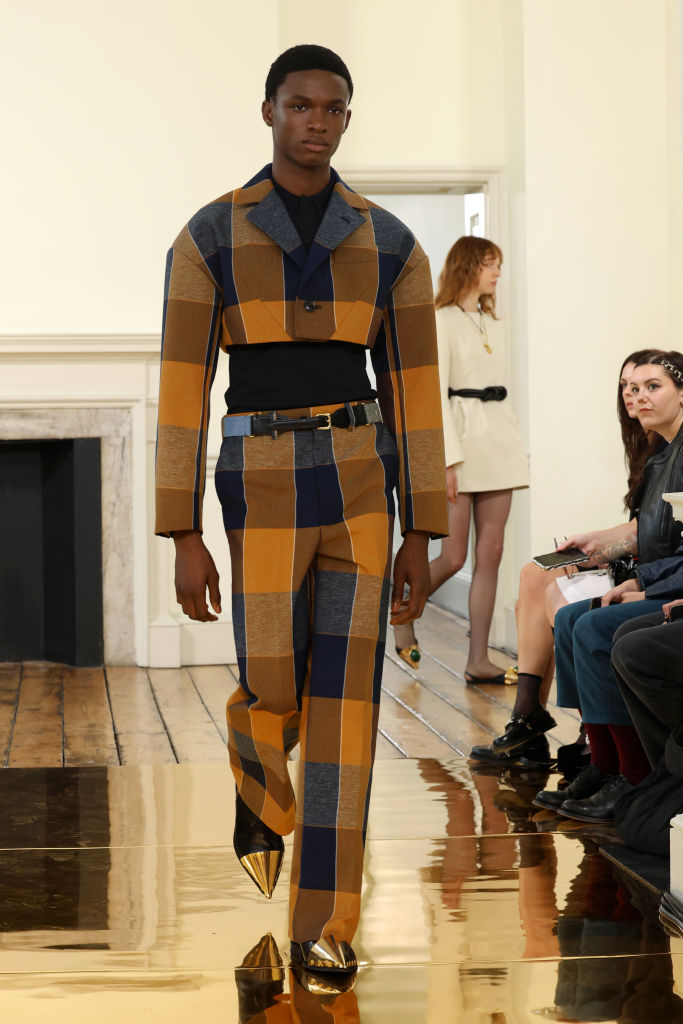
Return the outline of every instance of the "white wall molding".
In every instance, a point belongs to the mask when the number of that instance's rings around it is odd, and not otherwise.
[[[160,334],[38,334],[0,334],[0,360],[12,357],[24,359],[33,357],[58,356],[62,358],[107,356],[127,361],[144,359],[158,358],[160,350]]]

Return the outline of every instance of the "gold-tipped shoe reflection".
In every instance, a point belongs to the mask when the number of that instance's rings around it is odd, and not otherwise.
[[[245,956],[239,968],[235,971],[239,1008],[239,1024],[251,1024],[264,1019],[263,1014],[271,1007],[276,1005],[284,990],[284,967],[277,945],[271,933],[267,933],[259,941]]]
[[[352,973],[356,971],[358,966],[355,954],[351,946],[347,942],[337,940],[333,934],[314,941],[300,943],[292,941],[291,945],[292,963],[310,971]]]
[[[310,972],[300,965],[294,965],[291,969],[298,984],[308,992],[318,996],[337,996],[351,991],[355,985],[357,974],[353,972],[341,972],[334,974],[327,972]]]
[[[257,969],[264,972],[259,980],[275,980],[284,978],[284,965],[276,941],[271,933],[266,933],[258,942],[245,956],[240,967],[253,970]]]
[[[283,852],[279,850],[266,850],[245,854],[239,858],[241,865],[267,899],[271,898],[279,876],[283,861]]]

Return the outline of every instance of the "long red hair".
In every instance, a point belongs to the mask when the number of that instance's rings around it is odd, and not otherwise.
[[[435,305],[437,309],[450,305],[455,305],[475,286],[482,264],[488,259],[504,261],[500,247],[490,240],[474,236],[462,236],[454,244],[449,251],[439,278],[435,301]],[[479,299],[481,310],[495,318],[495,295],[482,295]]]

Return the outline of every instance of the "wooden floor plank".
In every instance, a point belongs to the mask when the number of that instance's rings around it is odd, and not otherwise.
[[[156,700],[166,728],[170,735],[178,761],[202,761],[225,760],[227,755],[225,744],[216,726],[201,700],[188,671],[184,669],[149,669],[149,676]]]
[[[20,664],[0,663],[0,767],[7,766],[14,722],[17,710],[19,690],[22,668]]]
[[[419,681],[414,679],[386,658],[382,688],[385,694],[390,694],[419,719],[430,724],[453,750],[457,756],[466,756],[474,744],[490,742],[490,734],[475,722],[465,717],[457,709],[437,695]]]
[[[155,734],[164,732],[164,725],[155,700],[147,671],[143,668],[131,667],[107,667],[105,671],[112,714],[117,735],[125,733]]]
[[[449,759],[456,757],[457,753],[446,741],[441,738],[426,724],[418,719],[389,693],[384,692],[380,703],[379,726],[381,730],[396,746],[405,757],[420,757],[425,756]]]
[[[120,763],[115,737],[104,672],[103,668],[66,668],[63,673],[64,739],[64,763],[69,766],[99,764],[116,765]]]
[[[376,747],[376,759],[394,759],[406,757],[391,741],[380,731],[378,731]]]
[[[63,763],[63,723],[62,682],[63,666],[44,663],[24,663],[16,717],[8,761],[8,767],[61,767]]]
[[[177,764],[176,758],[168,734],[164,731],[159,733],[141,732],[124,732],[118,733],[117,738],[122,765],[163,764]]]
[[[227,666],[221,665],[215,666],[192,666],[188,670],[196,688],[214,723],[225,743],[227,742],[226,701],[236,686],[236,680]]]

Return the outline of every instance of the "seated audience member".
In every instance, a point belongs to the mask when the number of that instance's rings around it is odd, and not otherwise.
[[[672,732],[683,724],[683,617],[675,619],[677,607],[683,613],[683,597],[668,603],[659,611],[633,619],[620,626],[613,638],[612,662],[618,685],[651,766],[655,768],[664,754],[666,742]],[[683,593],[683,570],[669,579],[672,588],[678,579],[679,593]]]
[[[580,708],[591,747],[591,762],[564,792],[545,791],[536,795],[537,805],[556,809],[565,816],[588,821],[612,821],[614,806],[620,796],[650,773],[650,765],[611,669],[610,658],[613,636],[620,624],[646,613],[661,612],[664,602],[679,595],[683,578],[683,547],[680,524],[674,521],[670,504],[661,500],[662,493],[683,489],[683,354],[670,352],[647,361],[637,361],[631,379],[631,389],[636,398],[638,415],[643,429],[656,431],[667,444],[647,461],[634,502],[639,563],[634,576],[606,593],[598,609],[590,610],[590,600],[559,608],[555,621],[555,647],[558,706]]]
[[[528,761],[547,762],[551,758],[544,734],[556,724],[545,708],[555,669],[552,629],[546,609],[546,591],[550,588],[557,594],[557,606],[568,601],[558,587],[568,578],[563,569],[545,570],[531,561],[521,571],[516,613],[519,669],[517,694],[511,719],[502,735],[489,744],[474,747],[470,754],[476,760],[505,763],[518,758]],[[659,442],[658,436],[643,430],[637,417],[636,403],[630,389],[630,376],[637,362],[665,355],[659,350],[649,349],[634,352],[625,359],[621,367],[617,396],[617,408],[628,471],[628,489],[624,501],[626,511],[634,515],[634,496],[639,485],[645,463]],[[606,566],[610,562],[635,550],[635,533],[631,521],[608,529],[572,536],[559,547],[577,546],[591,557],[586,566]],[[580,755],[585,746],[579,743],[571,753]]]

